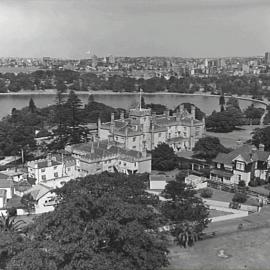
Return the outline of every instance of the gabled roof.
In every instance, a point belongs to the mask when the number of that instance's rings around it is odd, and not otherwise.
[[[30,193],[35,201],[37,201],[41,198],[46,194],[52,190],[52,188],[45,186],[47,185],[40,184],[38,184],[34,186],[30,189],[28,190],[23,194],[28,194]]]
[[[14,187],[14,184],[12,180],[5,179],[1,179],[0,177],[0,188],[10,188]]]
[[[149,179],[151,181],[164,181],[168,182],[171,181],[175,181],[175,177],[173,176],[162,174],[150,174]]]
[[[258,150],[254,151],[254,146],[250,145],[243,145],[243,146],[227,154],[221,153],[218,154],[217,157],[213,160],[214,162],[224,164],[231,165],[234,160],[238,157],[241,156],[246,163],[250,163],[253,161],[266,161],[268,158],[270,154],[269,152],[261,151]]]

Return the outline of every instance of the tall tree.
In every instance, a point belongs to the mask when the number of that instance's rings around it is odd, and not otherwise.
[[[195,157],[200,158],[208,159],[212,159],[216,157],[218,153],[228,153],[230,150],[224,147],[220,142],[219,138],[207,136],[208,137],[201,138],[197,141],[194,148],[193,147],[194,155]]]
[[[30,112],[32,113],[36,112],[36,106],[33,99],[31,98],[29,102],[29,106],[28,107]]]
[[[67,116],[66,121],[68,128],[66,132],[67,132],[68,136],[68,143],[71,144],[79,143],[87,140],[87,135],[89,131],[87,128],[81,126],[85,121],[82,116],[82,102],[75,93],[74,91],[70,91],[68,98],[64,106],[65,108],[66,118]]]
[[[172,181],[167,184],[162,194],[165,198],[170,199],[162,203],[161,210],[163,214],[171,224],[171,234],[175,237],[178,244],[185,247],[193,244],[200,236],[202,232],[207,226],[208,223],[210,222],[208,218],[209,214],[209,210],[204,204],[201,198],[196,196],[196,191],[190,186],[185,184],[185,174],[177,174],[176,181]]]
[[[177,157],[175,154],[173,149],[168,145],[164,143],[160,143],[152,152],[152,169],[156,170],[167,171],[175,169],[175,168],[177,165]]]
[[[103,174],[88,177],[84,179],[69,182],[61,189],[56,191],[61,197],[61,202],[54,211],[41,216],[36,220],[31,229],[32,242],[22,251],[15,253],[7,266],[14,264],[23,265],[23,269],[69,269],[86,270],[90,269],[104,270],[111,269],[124,270],[128,269],[137,270],[158,270],[168,265],[166,245],[159,231],[159,214],[142,202],[142,198],[152,197],[146,194],[143,184],[136,188],[135,179],[119,174]],[[37,262],[33,263],[33,257],[32,253],[38,256]],[[128,194],[123,194],[123,186]],[[39,267],[44,263],[44,268]]]

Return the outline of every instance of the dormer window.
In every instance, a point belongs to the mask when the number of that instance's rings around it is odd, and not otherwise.
[[[242,171],[244,171],[245,165],[244,163],[240,162],[236,162],[236,169]]]

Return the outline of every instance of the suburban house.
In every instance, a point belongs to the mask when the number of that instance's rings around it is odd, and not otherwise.
[[[7,191],[4,189],[0,189],[0,209],[5,208],[7,203]]]
[[[171,181],[175,181],[175,177],[174,175],[158,174],[150,174],[149,177],[149,189],[153,191],[163,191],[168,183]]]
[[[81,177],[91,174],[97,174],[106,171],[112,172],[116,171],[128,174],[137,173],[151,172],[151,154],[146,153],[146,150],[141,152],[134,150],[126,149],[118,146],[118,144],[112,141],[104,140],[100,141],[88,143],[84,143],[73,145],[67,146],[65,150],[71,154],[76,160],[76,165]]]
[[[28,162],[27,165],[28,177],[34,179],[38,180],[37,181],[36,183],[48,182],[49,181],[56,180],[60,178],[64,178],[69,177],[69,179],[75,178],[79,175],[77,175],[76,164],[75,159],[70,156],[58,155],[47,155],[49,156],[45,159],[41,159]]]
[[[195,106],[192,106],[191,113],[184,109],[184,105],[182,104],[177,112],[171,116],[169,115],[169,111],[167,111],[162,115],[157,115],[151,112],[151,109],[140,108],[130,109],[128,118],[124,118],[124,113],[122,112],[119,119],[116,120],[113,113],[112,113],[110,122],[104,123],[98,122],[98,137],[102,140],[108,140],[109,138],[117,143],[119,147],[142,152],[145,149],[152,151],[159,143],[168,143],[175,151],[190,150],[194,147],[196,142],[203,136],[205,129],[205,124],[204,120],[199,120],[195,118]]]
[[[269,182],[270,173],[270,152],[264,151],[264,146],[261,144],[258,150],[255,146],[249,145],[243,145],[243,146],[227,154],[219,153],[213,161],[215,164],[215,168],[212,169],[210,173],[210,179],[214,181],[221,182],[227,184],[238,184],[241,180],[245,181],[246,185],[254,178],[260,179]]]
[[[8,200],[12,198],[14,194],[14,184],[11,178],[8,176],[0,173],[0,190],[5,190],[6,192],[6,199]]]
[[[56,203],[56,194],[53,192],[52,191],[53,189],[43,184],[39,184],[35,185],[24,193],[25,194],[31,194],[35,202],[35,212],[36,214],[48,212],[53,211]]]

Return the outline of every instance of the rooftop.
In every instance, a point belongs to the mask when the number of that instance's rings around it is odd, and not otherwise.
[[[34,186],[33,187],[25,192],[25,194],[29,194],[30,193],[35,201],[37,201],[41,198],[46,194],[52,190],[53,189],[43,184],[39,184]]]
[[[254,150],[254,146],[252,145],[243,145],[242,147],[238,148],[227,154],[221,153],[219,153],[215,159],[213,161],[218,163],[227,164],[229,165],[232,164],[233,160],[239,156],[241,155],[245,162],[249,163],[253,161],[266,161],[268,158],[270,154],[269,152],[262,151],[258,150]]]
[[[5,179],[1,179],[0,177],[0,188],[10,188],[14,187],[14,184],[12,180]]]

